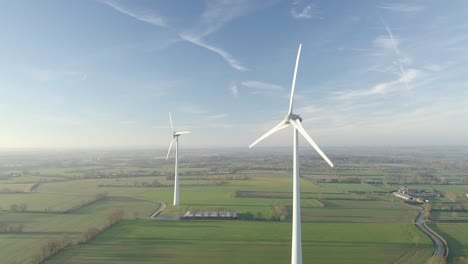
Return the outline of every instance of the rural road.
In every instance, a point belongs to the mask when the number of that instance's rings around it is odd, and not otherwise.
[[[154,219],[166,208],[167,204],[163,202],[160,202],[160,207],[149,217],[152,219]]]
[[[427,235],[428,235],[433,242],[436,247],[436,251],[434,252],[433,256],[441,256],[445,257],[446,253],[446,247],[443,241],[430,230],[426,228],[424,224],[425,220],[424,219],[424,214],[422,210],[418,208],[419,214],[419,215],[416,220],[416,225]]]

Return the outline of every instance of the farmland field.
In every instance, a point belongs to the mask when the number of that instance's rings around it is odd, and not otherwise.
[[[20,224],[24,225],[24,230],[20,233],[0,233],[0,256],[2,256],[2,263],[30,263],[32,256],[40,252],[40,249],[48,239],[64,235],[74,241],[79,240],[82,232],[88,228],[97,227],[101,227],[107,223],[107,214],[117,208],[126,211],[126,218],[142,217],[146,217],[157,208],[157,205],[151,202],[129,198],[111,197],[102,200],[83,208],[67,214],[20,213],[0,214],[0,223],[7,225],[15,225]]]
[[[0,195],[0,254],[1,263],[34,263],[35,257],[49,240],[61,237],[71,242],[70,246],[43,263],[250,263],[287,263],[290,257],[292,185],[290,156],[282,150],[264,153],[260,151],[250,153],[237,150],[208,154],[202,151],[194,151],[181,158],[180,183],[180,206],[172,207],[173,191],[173,162],[165,160],[163,152],[141,151],[78,152],[0,156],[0,190],[5,189]],[[464,182],[468,168],[460,167],[458,155],[453,166],[447,158],[442,168],[434,165],[435,158],[425,155],[412,159],[410,164],[403,159],[376,152],[375,157],[338,151],[333,156],[337,161],[337,169],[329,169],[321,160],[304,158],[301,182],[301,203],[303,228],[304,262],[312,260],[319,263],[426,263],[434,249],[432,242],[413,224],[418,212],[390,193],[407,183],[407,188],[438,190],[442,197],[430,197],[434,209],[430,217],[435,229],[440,231],[454,248],[449,259],[466,255],[463,226],[467,221],[468,202],[463,196],[466,185],[437,184],[447,179]],[[149,219],[162,202],[167,205],[159,216],[174,219],[188,211],[234,211],[239,213],[241,219],[234,221],[165,221]],[[81,243],[84,232],[90,228],[103,228],[109,224],[110,215],[120,210],[124,213],[124,220],[88,242]],[[413,155],[402,151],[401,156]]]
[[[83,246],[68,249],[45,263],[119,263],[123,262],[140,263],[153,263],[157,260],[170,263],[288,263],[290,256],[290,243],[291,229],[289,223],[258,222],[220,222],[215,221],[193,222],[157,222],[146,220],[126,221],[116,226],[97,239]],[[390,224],[385,228],[378,224],[329,224],[325,223],[317,224],[303,224],[303,257],[305,262],[330,263],[392,263],[412,248],[418,248],[419,254],[413,258],[411,263],[421,263],[432,254],[431,242],[412,225],[400,224]],[[419,240],[417,245],[412,242]]]
[[[444,237],[447,241],[449,245],[450,252],[449,259],[450,261],[454,261],[458,257],[468,256],[468,223],[442,223],[432,224],[431,226]]]

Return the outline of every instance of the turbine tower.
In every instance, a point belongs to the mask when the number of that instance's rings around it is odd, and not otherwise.
[[[171,114],[169,111],[169,117],[172,130],[172,137],[167,155],[166,160],[168,159],[173,143],[175,142],[175,168],[174,189],[174,199],[173,203],[174,207],[179,205],[179,187],[178,166],[178,139],[180,135],[191,133],[188,131],[175,132],[173,124]]]
[[[298,133],[302,134],[302,135],[332,168],[334,165],[308,134],[301,124],[302,118],[298,115],[293,113],[293,103],[296,78],[302,44],[300,44],[298,51],[292,84],[289,109],[285,119],[259,138],[248,147],[251,148],[258,143],[278,131],[292,125],[294,129],[293,140],[293,209],[292,232],[292,241],[291,264],[302,264],[301,220],[300,201],[300,182],[298,148]]]

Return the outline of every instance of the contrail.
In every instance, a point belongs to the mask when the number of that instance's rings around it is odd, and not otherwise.
[[[394,51],[398,58],[400,71],[402,75],[402,78],[404,82],[407,89],[409,89],[406,77],[406,72],[403,66],[403,60],[400,52],[396,43],[395,42],[393,35],[391,31],[387,25],[381,17],[381,20],[387,31],[389,35],[391,41],[392,47]]]

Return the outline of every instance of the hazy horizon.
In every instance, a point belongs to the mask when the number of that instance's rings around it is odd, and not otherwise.
[[[125,147],[81,147],[43,148],[0,148],[0,153],[13,151],[14,152],[23,152],[27,153],[32,152],[57,152],[104,151],[151,151],[155,151],[160,152],[166,155],[168,148],[167,146],[162,146],[158,147],[154,146],[127,146]],[[339,146],[323,145],[322,148],[328,151],[346,151],[351,150],[388,151],[397,150],[395,151],[420,150],[433,150],[444,151],[461,149],[464,150],[468,150],[468,145],[435,145],[405,146],[404,145],[398,146],[381,145],[367,146],[363,145],[359,146]],[[186,152],[197,151],[222,151],[257,152],[261,152],[267,150],[279,151],[281,152],[285,151],[287,152],[292,151],[292,146],[283,145],[285,146],[264,146],[253,148],[248,148],[248,146],[242,147],[225,147],[221,146],[217,147],[196,147],[192,146],[184,147]],[[313,148],[305,144],[299,148],[301,152],[313,152]],[[181,149],[180,154],[185,154]]]

